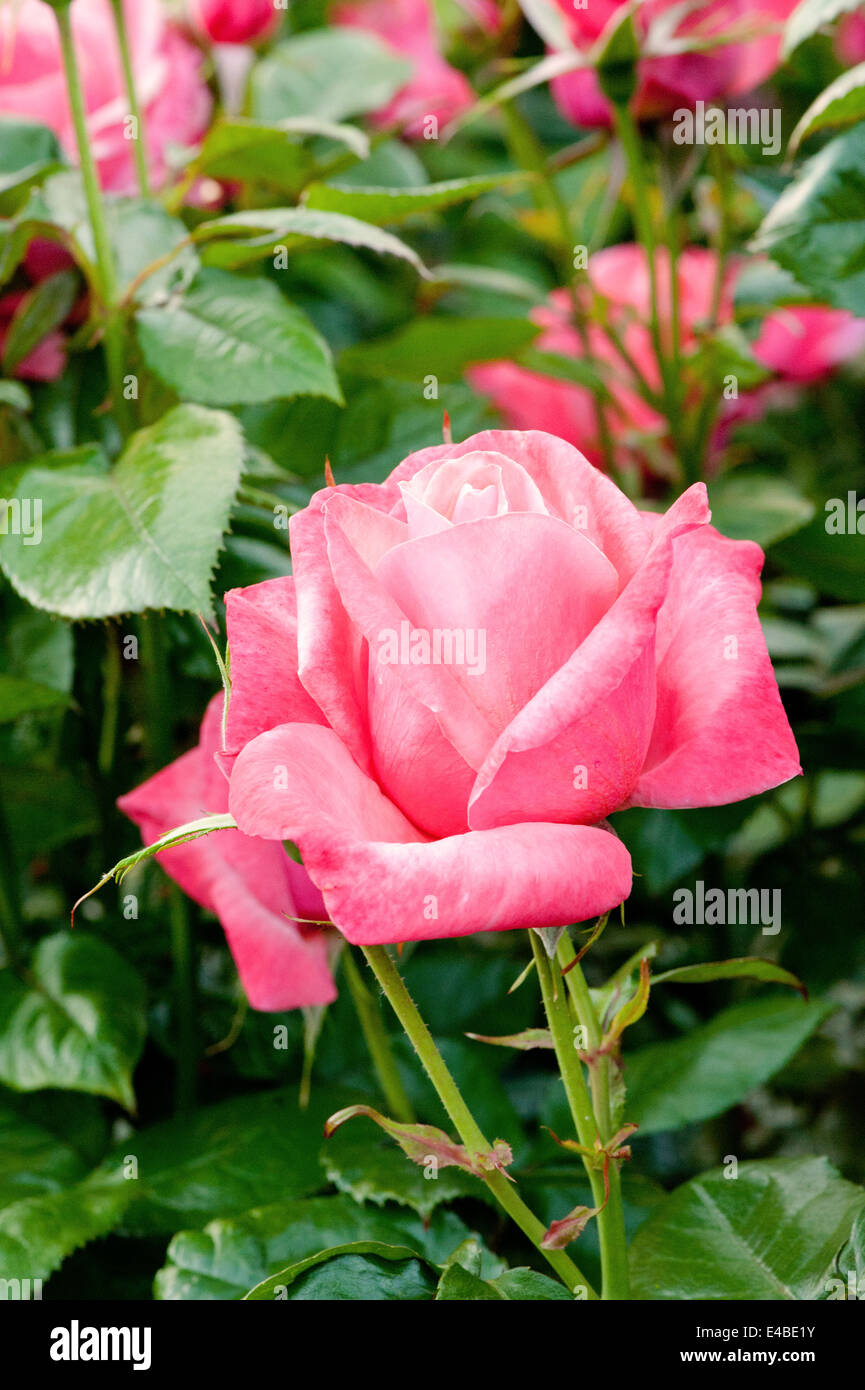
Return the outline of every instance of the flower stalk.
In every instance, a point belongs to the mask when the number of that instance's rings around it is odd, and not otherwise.
[[[411,1104],[403,1086],[377,1001],[366,985],[357,966],[351,948],[346,944],[341,955],[343,974],[351,994],[363,1035],[384,1097],[391,1115],[399,1121],[410,1123],[415,1119]]]
[[[491,1147],[466,1104],[385,946],[368,946],[361,948],[368,963],[410,1040],[460,1138],[470,1151],[489,1153]],[[544,1226],[518,1195],[513,1184],[499,1171],[489,1171],[482,1179],[496,1199],[548,1262],[571,1291],[584,1290],[587,1300],[597,1299],[597,1294],[575,1263],[560,1251],[543,1249],[541,1243],[546,1233]]]

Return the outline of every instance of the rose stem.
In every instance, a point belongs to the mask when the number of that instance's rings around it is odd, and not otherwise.
[[[622,1300],[630,1298],[626,1235],[622,1203],[619,1165],[614,1160],[609,1167],[609,1197],[598,1229],[607,1248],[613,1292],[608,1295]],[[559,941],[558,959],[561,969],[570,966],[566,979],[577,1019],[586,1029],[589,1051],[596,1052],[602,1043],[600,1022],[580,963],[572,965],[576,952],[566,931]],[[610,1085],[610,1058],[605,1055],[600,1057],[592,1073],[592,1095],[597,1126],[602,1143],[607,1143],[614,1135],[614,1119]]]
[[[410,1040],[462,1141],[472,1151],[489,1152],[491,1147],[474,1119],[387,951],[382,945],[361,947],[368,963]],[[585,1289],[588,1300],[597,1299],[597,1295],[577,1266],[563,1252],[541,1249],[541,1242],[545,1234],[544,1226],[519,1197],[512,1183],[501,1172],[493,1171],[485,1175],[484,1181],[500,1204],[549,1263],[572,1292],[579,1287]]]
[[[341,955],[343,973],[354,1003],[361,1029],[391,1116],[400,1121],[411,1123],[415,1117],[402,1083],[377,1001],[365,984],[352,953],[352,949],[346,944]]]
[[[98,291],[105,313],[103,337],[112,410],[120,432],[125,436],[128,431],[127,407],[123,395],[123,325],[115,315],[117,288],[115,267],[98,176],[89,141],[85,107],[72,31],[68,3],[55,8],[69,102],[74,126],[82,176],[92,232],[98,272]]]
[[[147,155],[146,131],[137,96],[126,27],[123,0],[111,0],[130,114],[135,124],[134,152],[139,185],[142,197],[146,198],[150,196]]]

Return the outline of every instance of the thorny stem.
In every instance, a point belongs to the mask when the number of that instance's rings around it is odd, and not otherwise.
[[[367,987],[357,966],[350,947],[346,945],[341,956],[343,972],[353,1000],[362,1032],[390,1113],[397,1120],[410,1123],[415,1119],[411,1104],[403,1086],[377,1000]]]
[[[608,1141],[611,1118],[608,1099],[604,1125],[595,1116],[600,1103],[597,1096],[593,1108],[578,1052],[564,979],[557,964],[553,965],[536,933],[530,932],[543,1000],[559,1066],[579,1142],[585,1148],[594,1149],[596,1138],[603,1144]],[[627,1253],[622,1215],[618,1165],[614,1159],[609,1164],[609,1196],[606,1201],[602,1174],[584,1158],[595,1207],[600,1209],[597,1216],[602,1272],[602,1299],[607,1300],[628,1299]],[[600,1043],[599,1024],[578,963],[570,970],[567,980],[577,973],[576,994],[581,999],[582,1009],[577,1012],[578,1021],[585,1026],[591,1049],[593,1036]]]
[[[365,957],[409,1038],[462,1141],[472,1151],[489,1152],[491,1147],[472,1115],[386,949],[382,946],[362,947]],[[501,1172],[491,1171],[482,1179],[500,1204],[549,1263],[570,1290],[585,1289],[588,1300],[598,1299],[596,1293],[574,1262],[560,1251],[541,1249],[541,1242],[545,1234],[544,1226],[519,1197],[514,1186]]]

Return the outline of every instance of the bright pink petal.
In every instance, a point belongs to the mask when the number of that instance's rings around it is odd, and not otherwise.
[[[687,491],[651,529],[652,547],[648,557],[614,604],[568,660],[505,729],[479,773],[470,805],[469,821],[473,828],[483,829],[522,820],[596,823],[625,801],[636,783],[649,744],[654,716],[655,691],[654,646],[657,615],[665,597],[671,571],[673,545],[685,530],[704,525],[708,517],[705,487],[699,483]]]
[[[304,861],[323,894],[331,918],[349,940],[362,944],[464,935],[477,931],[556,925],[592,917],[619,903],[631,889],[630,859],[622,843],[606,830],[587,827],[531,824],[425,842],[353,762],[333,732],[316,726],[289,725],[261,736],[240,754],[231,776],[230,805],[239,825],[258,834],[291,839],[300,846]],[[291,768],[287,782],[280,772]]]
[[[231,687],[226,732],[226,749],[235,753],[246,743],[265,730],[287,722],[324,723],[324,717],[297,677],[297,612],[293,579],[286,577],[262,582],[243,589],[231,590],[225,597],[228,636],[231,662]]]
[[[738,801],[781,784],[801,771],[796,745],[783,708],[757,614],[763,553],[754,543],[731,541],[708,526],[678,540],[668,595],[658,620],[657,662],[658,700],[654,731],[645,766],[630,801],[635,805],[662,807],[712,806]]]

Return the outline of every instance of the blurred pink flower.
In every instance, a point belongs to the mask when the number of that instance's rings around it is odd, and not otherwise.
[[[609,330],[594,320],[587,327],[589,357],[608,369],[610,401],[605,410],[618,464],[636,459],[647,471],[658,471],[661,455],[648,447],[653,439],[660,450],[669,449],[666,421],[638,392],[635,371],[656,391],[662,383],[650,331],[650,290],[647,257],[641,245],[626,244],[604,249],[589,258],[587,274],[590,290],[603,301]],[[541,426],[580,447],[595,464],[603,462],[594,399],[588,388],[531,371],[515,363],[503,361],[478,365],[468,372],[470,383],[493,401],[510,427],[525,429]],[[829,306],[784,306],[767,315],[752,350],[756,358],[785,382],[811,383],[822,378],[865,346],[865,321]],[[717,269],[716,253],[706,248],[686,248],[678,258],[679,348],[684,359],[698,347],[701,329],[709,324]],[[586,357],[581,336],[574,326],[569,292],[557,289],[530,317],[544,329],[533,345],[539,350],[577,359]],[[671,330],[669,253],[661,248],[656,261],[662,339],[668,343]],[[729,418],[753,417],[760,403],[770,404],[775,397],[762,388],[730,403],[724,415]],[[742,263],[732,262],[724,276],[718,308],[719,325],[733,322],[733,288]],[[592,296],[580,289],[581,300],[588,308]]]
[[[330,970],[330,952],[337,938],[328,929],[300,924],[291,918],[327,919],[323,901],[303,868],[290,858],[281,844],[252,837],[235,830],[220,830],[160,853],[159,860],[165,870],[190,897],[219,918],[251,1006],[269,1012],[332,1002],[336,994]],[[228,780],[215,761],[221,750],[222,695],[211,700],[201,726],[200,743],[119,801],[117,807],[139,827],[145,845],[183,823],[228,810]]]
[[[11,321],[30,288],[59,271],[73,267],[74,263],[66,251],[56,244],[41,238],[35,238],[29,244],[15,281],[26,282],[19,288],[7,291],[0,299],[0,356],[4,351]],[[65,336],[59,327],[45,335],[12,372],[13,377],[38,381],[53,381],[62,374],[66,364]],[[67,317],[66,324],[80,323],[86,313],[86,296],[82,296]]]
[[[202,135],[209,119],[211,99],[201,74],[201,56],[194,45],[168,24],[160,0],[127,0],[125,12],[139,99],[146,123],[151,178],[157,187],[168,178],[167,146],[194,144]],[[40,0],[17,0],[0,8],[0,114],[33,119],[53,128],[70,159],[77,160],[76,140],[67,98],[55,14]],[[125,137],[128,105],[109,0],[76,0],[70,10],[87,111],[89,134],[103,187],[127,194],[136,190],[132,141]]]
[[[428,0],[347,0],[336,5],[332,12],[333,22],[342,26],[364,29],[374,34],[415,66],[412,76],[385,107],[374,113],[372,121],[381,126],[397,125],[408,139],[424,138],[424,120],[433,116],[439,127],[444,126],[473,104],[475,94],[464,75],[447,63],[440,53],[435,28],[433,10]]]
[[[673,28],[676,38],[714,38],[729,34],[729,41],[701,52],[686,52],[678,56],[641,58],[638,67],[638,89],[630,106],[637,117],[650,118],[667,115],[681,107],[691,107],[699,100],[711,102],[754,90],[778,67],[782,28],[798,0],[710,0],[682,6],[681,0],[644,0],[634,15],[639,37],[644,40],[653,22],[673,17],[678,10],[682,16]],[[566,117],[582,127],[610,125],[612,112],[592,70],[581,69],[553,80],[551,87],[558,106]],[[624,0],[593,0],[581,7],[575,7],[573,0],[553,0],[563,15],[571,41],[577,49],[587,53]]]
[[[835,48],[840,59],[852,67],[865,60],[865,12],[859,11],[843,16],[836,32],[835,39]]]
[[[280,19],[280,12],[275,6],[273,0],[188,0],[189,14],[194,27],[216,44],[250,44],[265,36],[274,29]]]

